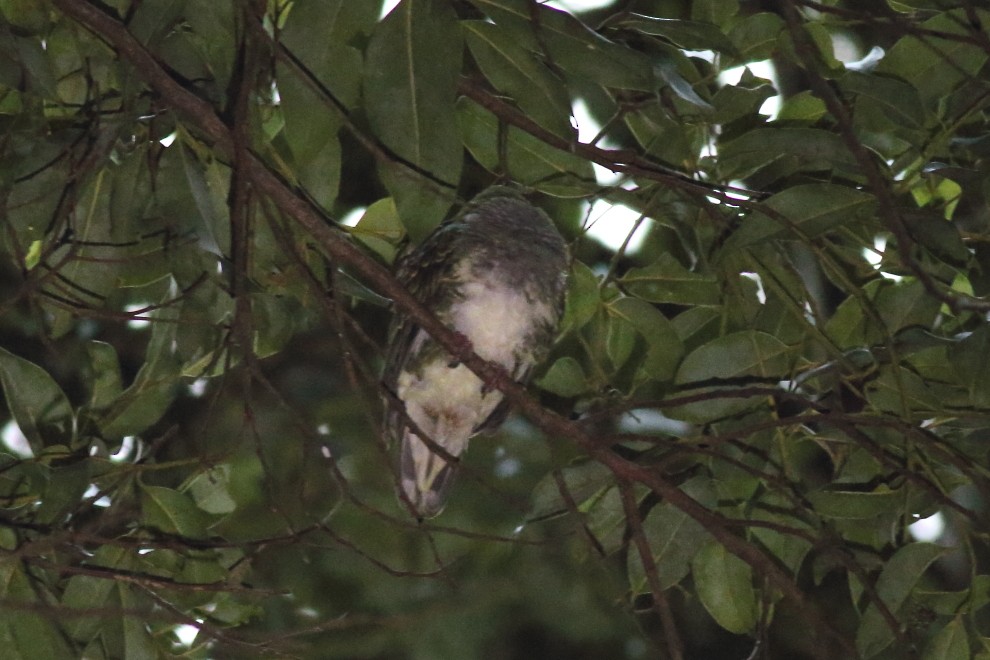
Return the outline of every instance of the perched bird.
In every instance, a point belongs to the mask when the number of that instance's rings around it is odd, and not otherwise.
[[[501,364],[516,381],[526,383],[534,367],[545,358],[554,339],[563,308],[568,260],[567,246],[547,215],[510,188],[493,187],[480,194],[457,216],[438,227],[419,246],[397,259],[397,275],[411,293],[446,325],[466,337],[479,357]],[[384,426],[387,437],[400,444],[399,465],[402,489],[421,517],[433,517],[442,510],[456,467],[416,434],[420,432],[454,459],[464,453],[470,438],[484,430],[494,430],[506,417],[508,406],[501,392],[489,388],[465,366],[459,363],[413,322],[398,312],[392,322],[384,372],[386,389]]]

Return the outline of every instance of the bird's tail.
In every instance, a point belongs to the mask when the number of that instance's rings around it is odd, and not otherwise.
[[[400,474],[403,491],[422,518],[429,518],[438,515],[442,510],[456,471],[456,462],[448,459],[434,452],[428,445],[409,429],[405,429],[402,437],[400,456]]]

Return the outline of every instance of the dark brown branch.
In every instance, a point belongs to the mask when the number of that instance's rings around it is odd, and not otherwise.
[[[638,554],[652,594],[654,606],[662,625],[669,655],[672,660],[683,660],[683,646],[669,602],[661,585],[656,563],[643,529],[643,525],[631,485],[620,481],[619,487],[626,519],[630,528],[632,540]]]

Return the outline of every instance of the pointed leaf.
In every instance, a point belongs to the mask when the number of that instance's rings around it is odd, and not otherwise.
[[[554,148],[533,136],[518,129],[510,127],[507,132],[505,150],[507,172],[513,179],[552,194],[565,195],[586,193],[596,188],[594,172],[590,162],[571,153]],[[497,117],[467,98],[461,98],[457,105],[457,120],[464,143],[475,159],[487,169],[493,172],[501,172],[500,144],[501,134]]]
[[[840,136],[835,133],[815,128],[762,128],[751,131],[720,147],[718,164],[720,175],[726,178],[744,178],[772,164],[777,167],[778,176],[803,171],[830,170],[838,169],[849,170],[858,166]]]
[[[876,584],[876,592],[891,612],[896,615],[901,606],[906,600],[931,563],[944,553],[946,549],[931,543],[912,543],[899,549],[886,563]],[[894,634],[876,607],[871,603],[867,608],[857,632],[856,645],[863,658],[869,658],[879,653],[894,640]]]
[[[588,79],[608,87],[653,91],[656,86],[650,59],[641,53],[609,39],[596,32],[569,13],[540,4],[533,6],[526,0],[472,0],[472,3],[493,19],[495,23],[511,31],[520,42],[537,54],[548,54],[553,62],[567,73]],[[536,21],[532,19],[531,11],[537,11]],[[538,25],[538,33],[533,27]]]
[[[585,375],[581,366],[574,358],[566,356],[555,361],[545,375],[535,382],[540,388],[562,397],[575,397],[589,390]]]
[[[534,487],[532,497],[533,503],[528,518],[538,520],[563,513],[568,510],[567,499],[573,501],[579,508],[587,501],[599,496],[615,484],[615,477],[609,469],[595,460],[565,467],[560,470],[560,476],[566,486],[568,497],[563,496],[557,477],[552,473],[547,475]]]
[[[457,124],[454,105],[462,52],[462,38],[457,18],[448,2],[440,0],[402,0],[376,27],[366,52],[364,86],[365,106],[373,133],[397,156],[424,174],[420,174],[403,164],[389,166],[381,173],[414,240],[419,240],[441,220],[454,197],[445,198],[432,191],[440,184],[457,185],[462,165],[462,147],[457,135],[451,128]],[[423,180],[424,175],[433,181]]]
[[[735,51],[733,44],[718,27],[709,23],[648,16],[629,12],[620,21],[610,24],[610,27],[631,29],[646,34],[662,37],[675,45],[688,50],[712,50],[731,56]]]
[[[839,81],[839,85],[845,92],[865,97],[878,106],[891,121],[897,125],[915,128],[920,128],[925,124],[926,112],[917,89],[902,81],[891,77],[848,70]]]
[[[142,502],[143,524],[170,534],[176,534],[190,538],[204,538],[207,534],[207,528],[211,522],[209,516],[195,505],[190,497],[173,489],[157,486],[143,485],[142,490]]]
[[[944,98],[959,85],[977,73],[987,59],[987,53],[979,46],[961,39],[953,40],[930,37],[905,36],[898,40],[876,67],[876,73],[896,76],[909,83],[920,92],[926,103],[934,103]],[[966,34],[970,21],[965,11],[960,9],[941,13],[919,25],[923,28],[954,34]],[[981,16],[984,23],[990,20],[990,15],[984,10],[973,9],[976,16]]]
[[[398,245],[404,234],[404,229],[392,198],[385,198],[375,202],[368,207],[356,226],[351,229],[350,233],[384,259],[390,263],[394,260]]]
[[[741,331],[718,338],[696,349],[685,358],[677,374],[676,382],[680,384],[716,379],[726,379],[747,376],[765,377],[784,377],[789,373],[793,362],[793,349],[771,335],[757,331]]]
[[[646,358],[643,363],[643,368],[648,375],[659,380],[669,380],[673,375],[677,365],[683,355],[683,345],[670,321],[652,305],[638,298],[623,297],[608,303],[607,308],[612,317],[621,317],[634,327],[645,340],[649,347]]]
[[[868,217],[872,217],[876,211],[876,200],[874,196],[850,187],[830,184],[805,184],[791,187],[773,196],[763,204],[776,214],[753,213],[743,221],[743,226],[727,240],[723,249],[726,254],[731,254],[739,248],[778,238],[813,238],[840,225],[853,225]],[[778,213],[783,219],[777,218]]]
[[[663,302],[696,305],[717,305],[721,298],[721,291],[716,277],[691,272],[684,268],[670,253],[664,253],[657,261],[647,267],[630,269],[619,281],[631,295],[653,302]]]
[[[752,62],[770,58],[776,50],[780,35],[784,28],[784,21],[776,13],[762,12],[743,17],[738,23],[734,24],[728,34],[739,54],[737,62]]]
[[[40,454],[45,445],[68,444],[73,429],[72,408],[66,396],[58,385],[46,371],[37,365],[0,348],[0,378],[7,406],[21,431],[28,440],[35,455]]]
[[[569,121],[571,110],[567,90],[563,82],[553,74],[547,66],[535,58],[531,52],[524,48],[506,31],[494,24],[481,21],[468,21],[461,24],[465,28],[466,41],[481,70],[497,89],[513,98],[520,108],[541,125],[564,139],[573,138],[573,130]]]
[[[653,508],[643,522],[643,531],[654,559],[662,590],[678,584],[689,572],[692,559],[703,545],[711,541],[711,537],[701,524],[676,507],[666,502]],[[682,490],[703,505],[710,506],[717,504],[717,495],[712,487],[711,480],[706,477],[694,477],[680,486]],[[649,591],[643,566],[637,553],[629,552],[628,571],[630,587],[639,594]]]
[[[601,304],[598,277],[591,269],[580,261],[574,260],[568,282],[568,289],[564,314],[560,326],[560,333],[564,334],[572,329],[580,329],[593,317]]]
[[[120,368],[116,351],[113,346],[104,342],[90,341],[86,347],[90,370],[90,399],[89,404],[93,409],[98,410],[105,408],[123,392]]]
[[[929,643],[922,656],[923,660],[968,660],[972,657],[968,640],[968,634],[961,615],[956,617],[942,628]]]
[[[709,540],[692,559],[692,572],[699,597],[705,608],[720,626],[736,634],[745,634],[751,631],[758,621],[758,604],[752,584],[752,572],[750,566],[734,555],[730,553],[720,544]]]

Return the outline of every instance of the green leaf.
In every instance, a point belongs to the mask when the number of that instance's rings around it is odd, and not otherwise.
[[[954,89],[979,71],[987,59],[987,53],[977,45],[961,40],[949,40],[927,36],[921,37],[905,36],[898,40],[876,67],[875,73],[897,76],[917,89],[925,103],[933,104],[949,95]],[[965,12],[960,9],[942,13],[920,24],[921,28],[956,34],[967,34],[968,19]],[[990,15],[985,10],[973,9],[983,22],[990,20]]]
[[[735,55],[735,48],[732,43],[718,27],[709,23],[648,16],[630,12],[624,15],[622,19],[609,25],[610,27],[630,29],[645,34],[658,36],[681,48],[691,50],[714,50],[726,55]]]
[[[41,240],[33,240],[29,246],[24,258],[24,266],[26,270],[31,270],[40,263],[40,259],[43,245]]]
[[[59,386],[46,371],[37,365],[0,348],[0,378],[7,406],[21,431],[28,440],[35,455],[40,454],[45,445],[68,444],[73,434],[73,411],[68,399]]]
[[[624,365],[631,355],[634,348],[637,333],[634,325],[621,314],[612,313],[612,306],[605,307],[609,312],[607,318],[605,343],[606,353],[614,369],[618,370]]]
[[[159,41],[164,34],[174,26],[186,4],[181,0],[160,0],[156,2],[141,3],[134,8],[133,14],[129,17],[128,30],[140,41],[146,45]]]
[[[255,325],[253,341],[253,350],[258,357],[267,357],[282,350],[298,329],[301,321],[305,318],[300,312],[299,302],[294,298],[263,292],[250,294],[251,307]],[[200,375],[194,372],[190,374],[186,365],[183,373],[187,375]]]
[[[396,155],[430,177],[433,181],[424,181],[420,175],[399,164],[385,168],[382,175],[414,240],[420,240],[443,218],[454,196],[446,198],[433,191],[439,183],[454,187],[459,180],[462,164],[462,146],[455,131],[450,129],[457,123],[454,107],[459,66],[451,65],[461,61],[463,47],[460,28],[450,4],[441,0],[403,0],[376,26],[366,52],[364,74],[364,104],[372,131]]]
[[[738,0],[695,0],[690,4],[691,14],[691,19],[695,21],[701,21],[711,23],[724,29],[730,21],[739,12],[739,4]]]
[[[305,1],[294,3],[283,28],[282,37],[289,45],[316,48],[307,42],[311,39],[318,38],[329,44],[349,42],[362,35],[370,34],[382,9],[373,3],[357,3],[346,0],[321,0],[317,2]]]
[[[915,593],[915,597],[918,601],[926,604],[934,613],[944,616],[953,616],[966,609],[974,611],[985,605],[986,601],[979,603],[981,596],[986,594],[987,581],[990,577],[989,575],[976,576],[972,588],[959,591],[930,591],[919,587]]]
[[[61,631],[58,618],[38,615],[37,610],[52,605],[46,598],[43,602],[38,595],[47,591],[43,585],[38,585],[38,573],[33,571],[30,578],[21,567],[21,562],[7,561],[0,565],[0,601],[5,604],[3,616],[0,620],[0,639],[6,657],[28,660],[34,658],[66,658],[75,657]]]
[[[404,228],[401,222],[393,198],[385,198],[375,202],[369,206],[356,226],[350,229],[350,233],[389,263],[393,261],[397,251],[397,247],[404,234]]]
[[[643,531],[650,548],[657,570],[661,588],[665,590],[679,583],[689,572],[692,559],[703,545],[711,541],[711,537],[702,525],[672,504],[664,502],[652,509],[643,522]],[[679,487],[703,506],[711,507],[717,504],[717,497],[709,478],[699,476],[690,479]],[[638,553],[631,549],[628,555],[628,574],[630,586],[636,593],[644,593],[649,591],[643,566]]]
[[[482,21],[466,21],[461,24],[465,31],[466,42],[482,71],[496,89],[510,96],[524,112],[545,128],[568,141],[575,136],[569,120],[571,110],[567,90],[562,81],[553,74],[547,66],[535,58],[533,54],[512,38],[511,34],[494,24]]]
[[[627,528],[627,522],[621,494],[618,487],[612,487],[607,489],[598,496],[588,502],[579,509],[584,514],[588,529],[595,537],[605,552],[610,555],[618,551],[625,542],[624,538]]]
[[[10,44],[4,44],[8,47],[12,46],[18,63],[21,69],[21,79],[20,84],[31,94],[51,100],[58,99],[57,83],[52,65],[47,53],[43,47],[40,39],[10,35]]]
[[[986,369],[986,356],[990,354],[990,327],[982,324],[971,334],[949,348],[949,360],[952,366],[956,370],[958,382],[967,388],[971,400],[973,404],[981,407],[990,405],[990,370]]]
[[[957,224],[935,214],[922,212],[918,213],[904,214],[904,221],[913,239],[920,245],[931,251],[933,255],[946,262],[955,265],[967,263],[971,256],[970,250],[960,232],[960,228]]]
[[[720,124],[726,124],[741,118],[751,118],[755,116],[760,108],[767,99],[778,94],[771,84],[754,80],[749,84],[727,85],[720,88],[711,101],[716,111],[711,120]]]
[[[942,628],[929,643],[922,654],[923,660],[968,660],[972,657],[968,639],[968,634],[961,615],[956,617]]]
[[[699,598],[706,609],[721,627],[736,634],[747,634],[753,629],[759,618],[759,610],[755,592],[752,586],[752,572],[750,566],[727,550],[720,544],[712,540],[706,543],[694,557],[691,562],[692,572]]]
[[[547,54],[554,63],[569,74],[587,79],[608,87],[652,91],[656,88],[651,61],[645,55],[613,41],[592,30],[571,14],[542,5],[532,7],[527,0],[471,0],[473,4],[493,19],[496,24],[506,29],[522,44],[539,55]],[[536,23],[531,20],[531,11],[537,12]],[[534,25],[538,26],[538,33],[534,29]]]
[[[98,610],[108,605],[114,586],[114,581],[86,575],[75,575],[70,577],[62,597],[62,606],[82,610],[94,608]],[[66,629],[76,641],[87,642],[95,637],[103,626],[105,617],[95,615],[87,617],[67,616]],[[127,549],[110,545],[102,545],[96,551],[95,555],[90,561],[91,565],[108,568],[127,568]]]
[[[3,0],[0,4],[0,13],[9,25],[15,28],[20,33],[39,34],[46,30],[50,22],[50,10],[47,3],[36,0]]]
[[[904,497],[903,491],[891,490],[885,486],[880,486],[875,491],[869,492],[830,490],[824,490],[810,493],[806,495],[817,513],[829,518],[838,519],[870,519],[887,514],[902,502]]]
[[[623,113],[625,122],[636,139],[647,152],[664,161],[681,163],[686,162],[695,162],[698,158],[698,152],[709,138],[701,127],[688,124],[671,116],[669,112],[658,104],[649,104],[641,107],[635,107],[629,112]]]
[[[700,97],[693,87],[680,73],[674,63],[670,62],[662,62],[655,66],[655,72],[659,77],[675,94],[695,107],[707,112],[711,112],[714,109],[712,105]]]
[[[336,134],[342,123],[341,114],[331,107],[292,70],[283,65],[278,68],[278,88],[284,124],[284,136],[292,154],[293,172],[314,199],[325,208],[331,208],[337,195],[341,165],[340,144]],[[336,69],[358,71],[361,64],[360,54],[356,50],[348,48],[336,53],[331,52]]]
[[[841,349],[846,349],[873,345],[881,338],[882,332],[877,326],[872,317],[864,311],[862,302],[857,296],[850,296],[844,300],[826,324],[825,330],[830,339]],[[873,297],[882,285],[882,282],[874,280],[863,287],[865,296],[869,299]]]
[[[876,297],[875,306],[889,333],[893,334],[905,328],[916,326],[930,328],[934,323],[939,312],[941,302],[927,291],[922,283],[915,279],[907,279],[897,283],[887,282],[885,286],[881,286]]]
[[[813,238],[839,226],[853,226],[876,213],[876,201],[873,195],[845,186],[829,184],[805,184],[791,187],[773,196],[763,204],[775,214],[754,213],[744,219],[742,227],[727,240],[723,252],[730,254],[743,247],[778,238]]]
[[[90,394],[89,405],[95,410],[102,410],[111,404],[122,392],[122,382],[119,364],[115,348],[110,344],[98,341],[91,341],[86,346],[90,372],[89,387]]]
[[[858,166],[839,135],[818,128],[763,128],[750,131],[720,147],[718,165],[720,176],[727,179],[747,177],[773,164],[773,171],[767,175],[772,181],[782,176],[804,171],[853,170]]]
[[[714,386],[711,387],[692,388],[691,392],[697,399],[696,401],[665,408],[664,414],[672,418],[695,424],[706,424],[734,417],[759,406],[766,407],[767,396],[744,396],[736,392],[740,387],[732,386]]]
[[[926,123],[926,111],[917,89],[903,81],[887,76],[863,73],[856,71],[847,71],[838,82],[843,92],[865,98],[876,104],[894,125],[917,128],[921,128]]]
[[[105,298],[113,291],[121,254],[120,248],[106,244],[129,239],[134,219],[128,218],[119,223],[110,222],[108,218],[112,187],[115,178],[103,170],[98,175],[88,178],[82,189],[82,194],[75,207],[78,219],[74,225],[73,238],[79,242],[72,252],[74,258],[69,257],[59,270],[60,277],[71,284],[72,294],[70,298],[79,300],[82,307],[93,305],[93,300]],[[73,328],[77,320],[72,312],[60,306],[51,306],[51,332],[54,337],[60,337]],[[48,258],[48,263],[57,262],[69,256],[70,246],[64,245]]]
[[[285,123],[285,136],[295,159],[293,172],[314,198],[325,208],[330,208],[337,195],[341,165],[340,145],[336,134],[342,122],[342,111],[334,101],[346,107],[354,105],[360,96],[362,53],[348,44],[351,40],[370,32],[377,18],[377,10],[372,4],[342,0],[329,0],[325,2],[294,2],[281,32],[281,42],[328,93],[321,93],[313,89],[291,68],[280,63],[277,69],[277,81]]]
[[[547,372],[535,382],[540,388],[562,397],[575,397],[588,391],[589,387],[581,365],[572,357],[567,356],[557,359]]]
[[[195,48],[195,56],[201,61],[203,68],[210,72],[213,84],[221,90],[229,87],[237,54],[238,40],[237,27],[237,16],[232,2],[226,0],[206,4],[193,11],[185,11],[184,17],[188,40]]]
[[[590,162],[571,153],[553,148],[531,135],[513,127],[508,128],[505,140],[505,164],[500,159],[500,128],[496,117],[476,103],[463,97],[457,104],[457,121],[463,141],[473,157],[484,167],[492,172],[500,172],[503,165],[514,180],[551,194],[562,195],[583,194],[596,188],[594,172]]]
[[[175,534],[190,538],[206,538],[207,529],[211,521],[206,512],[196,506],[189,496],[173,489],[157,486],[141,485],[142,524],[169,534]]]
[[[711,307],[691,307],[674,317],[671,322],[678,336],[685,345],[696,347],[717,337],[720,330],[721,314],[718,309]]]
[[[824,116],[828,112],[824,102],[807,89],[785,99],[777,116],[777,122],[800,122],[806,124],[813,124]]]
[[[813,547],[811,542],[799,536],[767,527],[753,526],[750,532],[776,559],[794,575],[798,574],[805,558]],[[765,492],[760,498],[760,506],[754,507],[748,515],[754,520],[764,521],[804,530],[810,535],[814,535],[814,529],[798,517],[788,513],[790,502],[783,496]]]
[[[876,410],[897,415],[905,420],[919,415],[925,417],[943,409],[940,400],[928,387],[923,379],[911,370],[898,366],[885,366],[878,377],[870,381],[866,391],[867,400]]]
[[[747,16],[734,25],[729,32],[728,36],[738,53],[738,57],[733,60],[741,63],[758,61],[770,58],[777,49],[778,40],[784,28],[784,21],[776,13],[762,12]]]
[[[793,363],[793,349],[771,335],[757,331],[740,331],[716,339],[696,349],[687,355],[677,373],[676,382],[682,384],[715,379],[725,379],[749,376],[765,378],[780,378],[789,374]]]
[[[84,494],[91,483],[90,462],[85,460],[61,465],[53,461],[53,466],[43,496],[33,512],[36,521],[42,524],[58,524],[65,520],[79,508]]]
[[[132,658],[153,658],[160,655],[157,650],[146,623],[140,617],[130,616],[123,616],[121,620],[122,629],[121,650],[121,657]],[[116,586],[117,595],[121,608],[130,611],[139,610],[147,606],[144,597],[139,597],[128,583],[118,582]]]
[[[207,244],[207,249],[219,256],[230,251],[230,231],[229,210],[226,202],[229,186],[220,182],[217,176],[219,166],[214,163],[205,164],[200,161],[191,147],[185,144],[174,145],[180,154],[185,176],[186,192],[193,201],[198,212],[194,219],[201,237]]]
[[[178,313],[174,305],[167,305],[153,313],[152,332],[145,354],[145,359],[133,382],[105,409],[97,420],[99,426],[105,438],[117,438],[129,435],[135,435],[157,422],[174,399],[179,383],[181,364],[176,345],[179,325],[176,321]]]
[[[690,272],[685,268],[669,253],[664,253],[657,261],[647,267],[630,269],[619,281],[630,295],[652,302],[662,302],[695,305],[717,305],[721,298],[721,291],[717,279],[713,276]]]
[[[911,543],[899,549],[886,563],[876,584],[876,591],[891,612],[896,614],[925,572],[929,565],[945,552],[944,548],[928,543]],[[894,639],[894,634],[874,604],[869,604],[857,631],[856,646],[863,658],[873,657],[889,646]]]
[[[601,304],[598,277],[590,268],[580,261],[574,259],[568,281],[568,289],[564,313],[560,328],[560,333],[565,335],[568,331],[582,328],[594,316]]]
[[[643,362],[642,368],[650,377],[663,381],[671,379],[684,351],[684,347],[673,326],[655,307],[640,299],[627,297],[623,297],[608,303],[606,307],[612,319],[621,318],[633,327],[645,340],[649,346],[646,358]]]
[[[560,476],[566,486],[567,496],[562,495],[556,476],[552,473],[546,475],[533,489],[532,498],[533,503],[528,517],[532,520],[538,520],[565,513],[568,509],[567,500],[573,501],[580,509],[588,500],[593,501],[615,485],[615,479],[610,469],[595,461],[588,461],[560,469]]]
[[[197,474],[188,484],[187,489],[200,509],[212,514],[225,514],[233,512],[236,508],[236,503],[229,492],[231,465],[227,463],[223,463]]]

